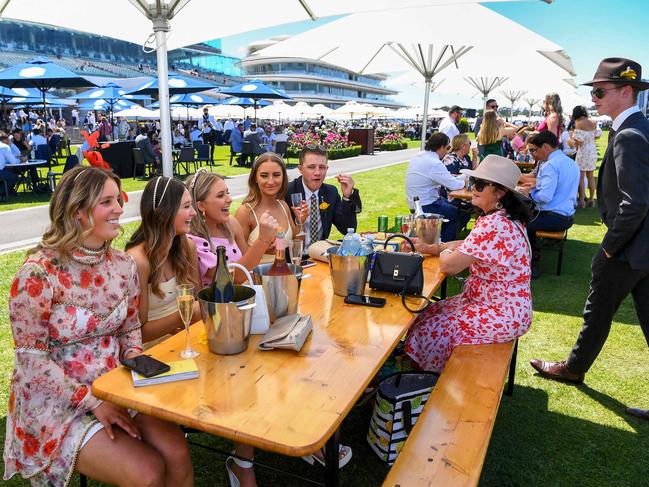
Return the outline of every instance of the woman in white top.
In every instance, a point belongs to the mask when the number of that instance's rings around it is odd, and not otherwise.
[[[594,179],[594,171],[596,167],[598,156],[595,140],[597,136],[597,124],[588,118],[588,113],[585,107],[581,106],[574,107],[572,116],[575,123],[574,133],[569,140],[577,150],[576,157],[576,161],[581,171],[578,192],[579,197],[578,202],[578,207],[582,208],[586,206],[594,207],[595,184]],[[587,201],[585,199],[584,175],[588,181],[589,197]]]
[[[195,245],[187,236],[190,230],[191,221],[196,215],[189,192],[179,180],[163,177],[158,177],[149,181],[142,194],[140,208],[142,221],[126,246],[126,250],[135,260],[139,277],[140,291],[139,315],[142,326],[142,338],[143,344],[184,328],[176,304],[176,284],[193,284],[197,293],[201,288],[197,265],[197,257]],[[195,303],[193,321],[200,319],[199,303]]]
[[[283,200],[286,194],[288,183],[288,177],[284,161],[278,154],[267,152],[259,156],[253,164],[248,181],[249,192],[243,203],[235,213],[235,217],[241,225],[244,238],[250,248],[259,238],[259,223],[261,216],[267,213],[277,221],[280,229],[285,233],[284,240],[289,241],[297,236],[298,230],[290,215],[290,210],[288,206]],[[304,200],[300,208],[294,208],[297,222],[304,223],[308,217],[309,213],[308,206]],[[275,249],[273,240],[267,247],[262,263],[273,262]]]

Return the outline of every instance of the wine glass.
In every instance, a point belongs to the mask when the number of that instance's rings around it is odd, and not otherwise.
[[[413,225],[414,215],[412,214],[402,215],[402,221],[400,230],[402,234],[410,238],[413,227]]]
[[[303,249],[303,240],[291,240],[290,245],[290,251],[291,261],[295,266],[299,266],[301,264]]]
[[[304,199],[302,193],[294,193],[290,195],[291,197],[292,208],[300,208]],[[299,233],[295,236],[303,236],[305,235],[304,228],[304,223],[297,223],[299,228]]]
[[[198,356],[200,353],[192,349],[190,345],[189,330],[190,322],[193,314],[194,294],[194,286],[190,284],[182,284],[177,286],[176,286],[178,310],[182,321],[185,327],[186,335],[186,346],[184,351],[179,355],[184,359],[192,359]]]

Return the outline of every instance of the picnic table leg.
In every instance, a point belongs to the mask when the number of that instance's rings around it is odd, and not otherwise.
[[[325,448],[325,486],[330,487],[339,487],[339,479],[338,475],[339,471],[339,430],[336,431],[327,442]]]
[[[505,394],[508,396],[513,396],[514,383],[515,377],[516,363],[517,357],[518,339],[516,339],[513,350],[510,364],[508,380],[507,386]]]
[[[440,291],[441,300],[442,299],[446,299],[447,293],[447,278],[445,277],[441,284]]]

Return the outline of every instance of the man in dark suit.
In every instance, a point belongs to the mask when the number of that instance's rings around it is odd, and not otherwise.
[[[584,311],[584,323],[579,336],[567,360],[559,362],[548,362],[537,359],[531,360],[531,365],[544,377],[565,382],[580,383],[600,352],[608,336],[614,314],[624,299],[631,293],[644,338],[649,341],[649,123],[636,106],[638,92],[649,88],[649,83],[641,80],[641,66],[636,62],[622,58],[606,58],[600,64],[593,80],[584,84],[592,86],[592,100],[599,113],[613,117],[613,125],[598,176],[597,199],[601,217],[607,229],[602,242],[592,261],[592,279]]]
[[[358,189],[354,188],[354,180],[348,175],[339,173],[336,177],[341,187],[342,199],[335,186],[324,183],[328,167],[327,154],[326,148],[320,145],[308,145],[300,153],[298,166],[301,176],[289,183],[285,199],[288,205],[292,207],[291,194],[301,193],[310,210],[309,218],[305,224],[305,249],[314,242],[328,238],[333,224],[341,233],[345,234],[348,228],[357,228],[357,221],[356,214],[361,212],[362,204]]]

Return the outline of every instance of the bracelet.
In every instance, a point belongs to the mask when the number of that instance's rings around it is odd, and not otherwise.
[[[453,250],[449,249],[444,249],[441,253],[440,251],[440,256],[445,253],[452,254],[453,252]]]

